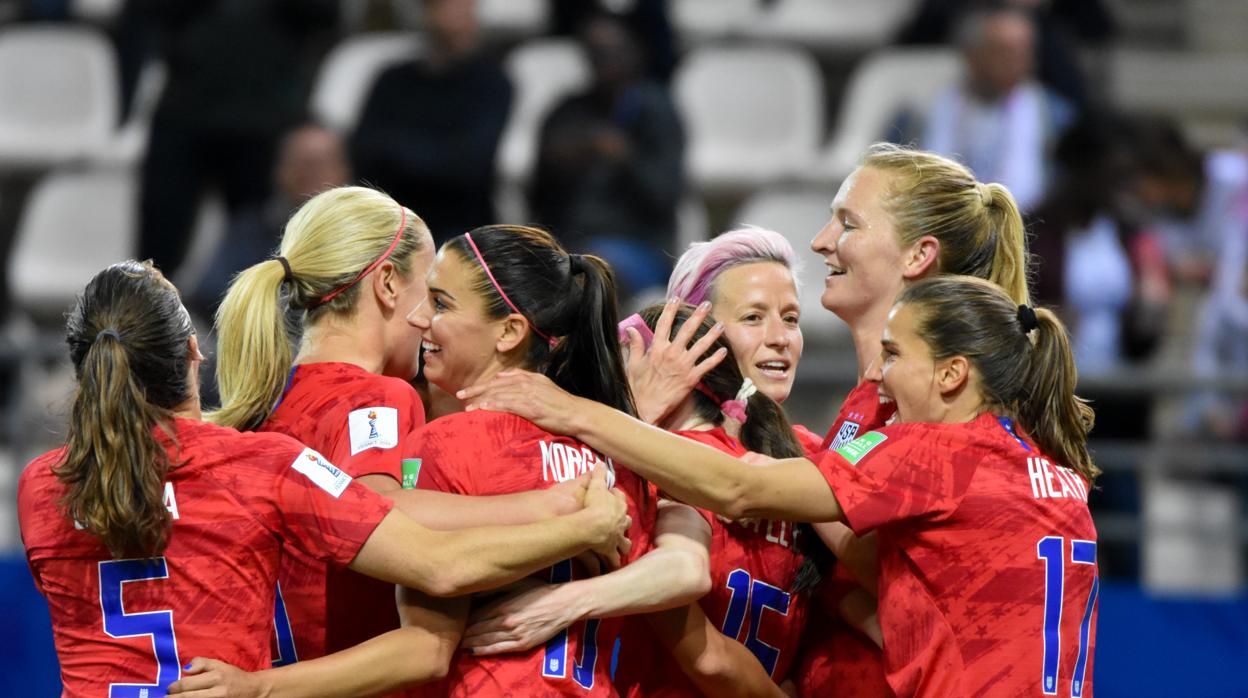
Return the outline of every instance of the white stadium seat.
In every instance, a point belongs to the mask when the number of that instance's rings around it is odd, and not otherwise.
[[[0,30],[0,170],[40,170],[68,161],[88,158],[100,152],[113,136],[118,118],[118,77],[113,47],[101,33],[89,29],[61,26],[25,26]]]
[[[314,116],[325,125],[343,134],[349,134],[357,124],[364,106],[378,75],[391,65],[419,57],[424,39],[421,34],[406,32],[385,32],[360,35],[346,39],[333,48],[322,64],[311,95],[311,110]]]
[[[134,256],[136,248],[136,181],[132,170],[120,168],[104,168],[85,172],[55,172],[42,178],[31,193],[18,226],[16,244],[9,262],[10,283],[15,303],[38,319],[55,319],[68,310],[77,294],[93,276],[105,266]]]
[[[761,13],[745,30],[748,35],[761,38],[798,42],[822,49],[845,51],[869,49],[889,43],[899,24],[913,11],[914,0],[873,0],[866,2],[859,0],[777,0],[772,6]]]
[[[530,41],[517,46],[506,58],[504,67],[513,85],[514,95],[511,111],[502,136],[497,156],[497,168],[504,178],[514,181],[527,179],[535,163],[537,143],[541,126],[547,114],[562,98],[587,86],[590,80],[590,70],[586,56],[578,43],[569,39],[544,39]]]
[[[543,32],[549,22],[549,7],[546,0],[478,0],[477,11],[482,26],[487,32],[515,35],[534,35]]]
[[[745,47],[741,48],[707,48],[694,51],[681,64],[674,79],[674,91],[690,142],[686,165],[696,187],[710,190],[750,188],[803,173],[812,163],[823,135],[824,85],[815,60],[804,51],[784,48]]]
[[[886,134],[887,127],[902,113],[908,111],[919,116],[924,115],[940,93],[959,79],[962,69],[958,53],[952,49],[886,49],[868,56],[853,72],[841,103],[840,114],[830,143],[812,173],[812,180],[823,183],[838,182],[854,168],[866,148],[872,143],[894,134]]]
[[[758,17],[761,0],[672,0],[670,6],[671,20],[679,36],[686,37],[696,42],[721,36],[741,34]]]
[[[821,305],[820,300],[824,286],[823,281],[826,271],[820,259],[810,251],[810,242],[830,218],[830,207],[833,191],[828,189],[786,188],[774,188],[758,192],[745,201],[734,218],[734,225],[754,225],[775,230],[789,240],[801,265],[799,272],[799,301],[802,313],[801,328],[806,339],[825,343],[848,341],[848,330],[845,324]]]

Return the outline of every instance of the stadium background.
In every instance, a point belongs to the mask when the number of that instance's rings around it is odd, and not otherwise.
[[[668,40],[643,39],[672,50],[671,94],[686,128],[685,189],[673,251],[739,221],[774,227],[792,240],[807,270],[803,325],[807,343],[790,411],[815,431],[827,424],[854,379],[854,356],[842,324],[817,306],[819,262],[806,245],[827,217],[827,203],[861,151],[874,139],[913,137],[896,118],[903,112],[921,113],[959,73],[958,52],[948,45],[897,46],[894,39],[925,4],[916,0],[646,0],[602,3],[626,12],[655,7],[668,19]],[[0,317],[0,492],[0,595],[6,627],[0,635],[0,695],[56,695],[56,666],[44,603],[32,585],[20,551],[14,504],[16,476],[31,455],[58,443],[72,385],[56,323],[74,293],[102,265],[136,253],[135,189],[153,113],[170,74],[158,60],[147,61],[123,91],[116,45],[126,0],[0,0],[0,247],[11,290]],[[1133,421],[1135,427],[1093,435],[1093,450],[1107,477],[1091,499],[1102,543],[1100,616],[1094,685],[1099,696],[1248,696],[1241,665],[1248,654],[1248,452],[1242,432],[1225,438],[1192,429],[1185,417],[1194,401],[1215,388],[1242,406],[1248,387],[1245,366],[1200,372],[1197,320],[1210,297],[1210,284],[1179,277],[1168,303],[1157,347],[1142,359],[1117,361],[1084,378],[1080,390],[1095,397],[1107,422]],[[1067,35],[1091,104],[1125,113],[1171,118],[1199,152],[1248,152],[1248,7],[1240,0],[1106,0],[1095,4],[1111,22],[1099,33]],[[570,38],[548,36],[556,0],[479,0],[478,11],[487,44],[503,52],[516,95],[497,158],[497,205],[502,220],[525,220],[523,186],[531,178],[538,126],[553,103],[588,79],[584,59]],[[422,51],[422,18],[415,0],[341,0],[331,47],[318,60],[307,107],[321,123],[348,134],[377,70]],[[201,203],[190,253],[174,278],[183,289],[204,277],[228,216],[219,195],[210,191]],[[1019,2],[1056,15],[1067,2]]]

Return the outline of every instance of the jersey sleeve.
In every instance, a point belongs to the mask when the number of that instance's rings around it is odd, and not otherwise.
[[[454,494],[474,494],[475,490],[469,475],[470,469],[457,463],[457,457],[464,451],[456,446],[457,439],[455,432],[445,428],[443,424],[436,422],[418,431],[412,438],[411,453],[421,461],[418,479],[415,484],[416,488]]]
[[[977,462],[972,449],[960,448],[928,425],[915,424],[890,427],[867,433],[819,458],[816,465],[833,490],[851,528],[858,535],[863,535],[883,525],[917,518],[938,519],[954,511],[967,489]]]
[[[424,424],[425,417],[423,405],[414,389],[398,379],[386,378],[353,400],[354,406],[342,416],[341,435],[333,452],[328,455],[332,461],[353,477],[381,474],[402,482],[402,460],[410,454],[410,444],[412,437]]]
[[[352,477],[335,466],[314,450],[305,448],[291,458],[287,452],[285,466],[276,473],[271,494],[276,511],[275,521],[278,534],[297,549],[318,560],[343,566],[351,562],[377,526],[394,505],[390,500],[353,481]]]

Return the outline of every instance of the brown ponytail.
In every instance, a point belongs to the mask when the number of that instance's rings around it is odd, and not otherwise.
[[[67,340],[78,383],[72,408],[64,460],[53,471],[69,490],[61,502],[64,512],[86,530],[100,538],[114,557],[158,555],[166,547],[171,520],[163,502],[163,485],[171,463],[155,432],[158,427],[170,432],[171,409],[195,395],[190,376],[189,340],[194,329],[176,291],[151,264],[128,261],[105,269],[90,280],[67,321]]]
[[[1017,304],[999,286],[981,279],[964,276],[940,276],[913,283],[898,296],[897,304],[913,305],[918,311],[918,332],[936,360],[957,356],[967,357],[979,377],[981,394],[989,409],[1016,418],[1021,429],[1030,436],[1045,454],[1078,472],[1091,482],[1100,474],[1087,449],[1087,436],[1093,426],[1094,414],[1089,405],[1075,394],[1077,374],[1070,343],[1064,326],[1051,311]]]

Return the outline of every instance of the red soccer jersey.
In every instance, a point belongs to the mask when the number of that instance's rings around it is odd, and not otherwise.
[[[861,434],[883,427],[896,411],[895,403],[881,403],[879,397],[879,384],[863,380],[846,397],[836,418],[823,441],[820,451],[834,450],[855,439]]]
[[[548,488],[560,482],[574,478],[605,463],[614,473],[615,485],[627,495],[633,526],[628,533],[633,545],[628,559],[637,559],[651,548],[657,508],[645,481],[573,439],[550,434],[530,422],[510,414],[487,411],[474,411],[449,415],[429,423],[416,437],[416,452],[422,459],[422,468],[417,487],[465,495],[495,495]],[[530,651],[492,657],[477,657],[458,651],[444,684],[448,696],[493,697],[531,695],[616,696],[609,674],[612,650],[623,619],[580,621],[541,646]],[[552,583],[572,580],[574,564],[566,560],[535,576]]]
[[[284,433],[313,447],[354,478],[381,473],[401,482],[401,462],[412,433],[424,424],[424,408],[415,390],[403,380],[371,373],[350,363],[325,362],[297,365],[281,401],[261,430]],[[276,640],[275,665],[339,651],[399,627],[393,585],[344,569],[335,569],[292,548],[284,558],[279,576],[281,597],[275,620]]]
[[[796,528],[791,522],[762,520],[747,523],[731,522],[705,512],[713,528],[710,552],[711,590],[698,601],[708,619],[727,636],[732,637],[750,649],[777,683],[787,677],[800,639],[809,597],[791,591],[804,557],[796,548]],[[617,680],[633,696],[697,696],[701,695],[667,651],[651,641],[646,623],[629,623],[622,646]],[[719,449],[738,458],[747,452],[740,442],[718,428],[707,431],[683,431],[675,433]]]
[[[803,452],[808,453],[818,452],[823,442],[823,438],[806,427],[802,425],[794,425],[793,426],[793,431],[801,446]]]
[[[215,657],[251,672],[269,667],[275,583],[283,544],[331,564],[347,565],[392,506],[296,441],[277,434],[245,434],[197,421],[177,419],[175,425],[179,450],[159,431],[176,466],[168,473],[164,498],[173,520],[167,548],[159,558],[114,560],[97,537],[79,529],[57,505],[66,490],[50,469],[64,458],[63,448],[36,458],[20,476],[18,501],[22,536],[34,581],[48,601],[66,696],[163,696],[168,685],[180,677],[180,667],[197,655]]]
[[[1087,483],[1072,470],[1053,464],[1031,444],[1015,435],[1008,422],[986,414],[967,424],[906,423],[870,432],[824,456],[818,464],[844,510],[849,526],[860,535],[877,529],[880,561],[880,618],[884,636],[884,660],[889,682],[898,696],[1005,695],[1090,696],[1097,596],[1096,533],[1087,505]]]

